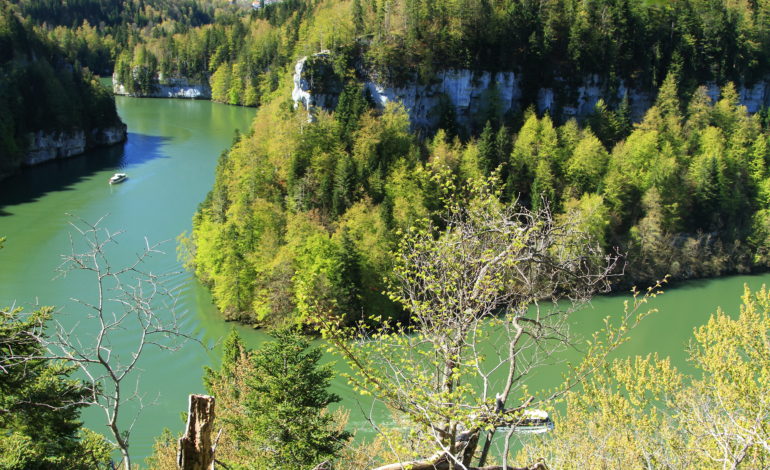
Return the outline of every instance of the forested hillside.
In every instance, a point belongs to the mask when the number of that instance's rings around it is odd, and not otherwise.
[[[320,294],[351,320],[364,311],[399,315],[381,292],[392,261],[390,252],[400,232],[426,218],[435,220],[443,211],[442,192],[477,176],[498,179],[502,201],[518,200],[535,209],[547,204],[557,215],[576,211],[584,218],[585,228],[601,238],[607,251],[619,250],[628,255],[625,283],[649,282],[668,274],[680,279],[762,269],[768,265],[767,127],[762,114],[748,115],[733,84],[728,83],[715,103],[700,83],[733,79],[743,83],[759,79],[767,70],[767,3],[729,2],[512,2],[506,3],[390,2],[385,5],[357,0],[347,3],[323,2],[297,18],[302,49],[332,49],[330,63],[343,91],[333,114],[321,114],[310,124],[287,104],[286,80],[255,120],[254,128],[221,157],[215,186],[195,217],[193,234],[187,245],[190,265],[212,288],[217,304],[227,317],[255,323],[302,322],[308,313],[307,297]],[[538,87],[554,78],[596,74],[633,80],[645,87],[660,87],[656,103],[638,124],[631,123],[627,101],[611,104],[600,102],[588,120],[559,123],[533,112],[495,117],[460,141],[451,114],[442,120],[443,129],[429,139],[412,133],[406,111],[397,105],[374,110],[359,82],[368,73],[387,81],[429,79],[434,71],[450,66],[500,70],[518,68]]]
[[[98,131],[113,126],[122,129],[112,96],[90,72],[68,62],[58,46],[33,31],[31,26],[16,16],[6,2],[0,2],[0,176],[16,168],[21,164],[30,144],[30,133],[40,131],[46,134],[80,132],[85,133],[83,147],[88,147],[99,142]]]
[[[175,77],[212,85],[213,100],[234,104],[255,105],[274,89],[286,66],[302,56],[327,48],[356,63],[356,72],[384,84],[399,85],[431,81],[439,70],[460,69],[521,72],[524,107],[536,99],[537,90],[544,87],[570,87],[590,76],[597,76],[611,89],[622,81],[635,89],[655,91],[670,69],[680,77],[680,88],[689,92],[705,82],[751,84],[764,78],[770,59],[770,34],[765,26],[770,19],[770,6],[764,1],[691,0],[676,2],[608,0],[585,2],[575,0],[490,2],[415,0],[365,0],[320,2],[292,0],[266,4],[257,9],[222,1],[119,1],[39,2],[15,0],[21,12],[33,19],[41,31],[57,41],[71,58],[102,74],[115,70],[128,91],[145,95],[152,85]]]
[[[691,369],[681,371],[655,355],[611,361],[651,313],[665,281],[764,271],[770,266],[770,118],[766,107],[745,108],[746,89],[763,91],[753,102],[770,103],[770,0],[289,0],[256,6],[217,0],[0,0],[0,174],[20,162],[32,130],[59,133],[119,122],[112,99],[89,72],[112,72],[131,94],[146,95],[174,78],[210,84],[214,101],[259,107],[252,125],[219,156],[213,186],[194,214],[191,233],[180,236],[179,252],[186,265],[209,289],[224,318],[270,329],[276,340],[251,350],[234,330],[223,343],[221,367],[204,369],[207,411],[191,409],[189,424],[203,446],[177,453],[177,437],[165,431],[147,465],[158,470],[176,469],[188,451],[231,468],[502,469],[514,461],[530,470],[553,468],[766,468],[770,459],[770,292],[746,288],[739,313],[718,311],[695,331],[686,351]],[[74,336],[81,327],[58,331],[59,350],[46,340],[47,308],[25,316],[17,309],[0,309],[0,455],[0,468],[116,468],[109,455],[119,448],[124,469],[132,468],[131,420],[116,423],[125,398],[142,401],[143,391],[119,385],[148,345],[174,351],[178,340],[199,338],[176,328],[176,294],[200,296],[173,280],[165,291],[163,274],[140,272],[151,245],[127,269],[113,268],[103,255],[98,223],[85,232],[92,252],[63,259],[95,274],[99,298],[90,317],[99,324],[94,347]],[[441,72],[460,69],[473,80],[502,71],[517,74],[517,106],[500,110],[494,82],[485,82],[484,103],[463,123],[439,97],[431,110],[438,128],[416,126],[398,99],[374,99],[372,87],[411,88],[438,82]],[[329,390],[334,369],[302,333],[321,336],[324,348],[347,362],[338,372],[353,390],[376,400],[376,405],[343,403],[370,415],[350,427],[375,428],[376,440],[353,442],[345,408],[329,411],[341,398]],[[588,338],[571,335],[575,313],[596,295],[640,285]],[[602,96],[589,114],[567,115],[536,105],[544,87],[568,97],[588,78]],[[80,410],[87,403],[105,410],[113,445],[80,426]],[[77,365],[102,366],[107,372],[89,385],[71,377]],[[307,110],[291,91],[304,79],[306,98],[335,97]],[[201,320],[183,297],[179,326]],[[634,97],[620,88],[647,94],[649,108],[633,113]],[[550,431],[512,447],[513,432]],[[139,345],[121,360],[116,346],[129,339]],[[116,314],[104,307],[103,297],[118,301]],[[645,352],[661,346],[647,337],[641,342]],[[139,331],[123,326],[136,313]],[[393,417],[375,416],[381,403]],[[139,274],[135,285],[118,277]],[[529,390],[546,382],[550,390]]]
[[[259,323],[303,321],[310,311],[306,298],[321,296],[350,318],[359,318],[362,312],[395,313],[381,293],[392,262],[390,252],[400,233],[424,219],[435,219],[444,212],[446,188],[461,188],[470,178],[496,178],[502,201],[517,201],[536,209],[547,204],[556,214],[579,213],[585,229],[599,237],[608,253],[618,249],[629,256],[625,282],[645,283],[669,274],[680,279],[750,271],[768,266],[768,132],[765,121],[741,107],[733,85],[726,86],[721,99],[714,104],[702,88],[681,101],[674,74],[668,76],[655,103],[640,124],[632,125],[622,111],[610,111],[600,105],[593,117],[582,125],[572,119],[559,127],[548,117],[525,112],[521,125],[513,128],[488,123],[479,136],[464,143],[441,130],[431,139],[421,141],[411,133],[406,110],[393,104],[380,113],[370,108],[359,86],[348,85],[334,114],[322,113],[309,125],[303,111],[294,111],[279,97],[259,111],[253,129],[220,158],[215,186],[195,217],[192,237],[188,242],[190,262],[199,277],[211,285],[218,307],[230,318]]]
[[[377,70],[393,80],[403,79],[416,69],[424,80],[430,80],[432,72],[442,67],[493,70],[519,70],[525,72],[530,86],[547,86],[556,77],[567,79],[596,74],[613,78],[632,79],[645,86],[658,87],[672,66],[688,88],[706,81],[753,81],[767,73],[770,35],[766,27],[770,13],[770,4],[764,1],[691,0],[672,2],[645,0],[601,0],[597,1],[559,0],[546,2],[531,0],[505,2],[483,1],[402,0],[385,4],[356,0],[353,15],[354,28],[372,36],[372,43],[368,56]]]

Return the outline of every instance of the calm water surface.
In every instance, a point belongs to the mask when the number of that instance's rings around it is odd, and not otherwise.
[[[86,313],[69,298],[93,298],[93,283],[81,276],[54,279],[60,255],[68,250],[71,214],[92,222],[106,215],[105,227],[125,231],[112,255],[115,262],[126,262],[143,247],[145,235],[152,242],[167,240],[165,256],[153,258],[148,266],[156,272],[181,270],[175,254],[175,237],[190,229],[192,215],[212,185],[217,157],[231,142],[235,129],[247,130],[255,110],[205,102],[117,97],[118,109],[130,132],[127,144],[92,152],[84,156],[31,168],[0,183],[0,235],[8,238],[5,249],[0,251],[0,305],[15,304],[30,309],[37,305],[55,305],[64,324],[79,325]],[[745,282],[755,289],[770,279],[769,275],[736,277],[680,284],[650,305],[660,310],[633,333],[633,338],[618,355],[643,354],[654,351],[673,357],[674,363],[686,368],[684,348],[695,326],[701,325],[720,304],[728,311],[735,311]],[[150,454],[153,440],[166,426],[176,432],[182,429],[180,414],[186,408],[187,394],[204,392],[201,382],[202,366],[216,364],[217,356],[190,342],[181,351],[170,354],[149,349],[142,364],[141,381],[145,402],[155,402],[139,418],[131,436],[132,452],[137,461]],[[220,320],[207,291],[186,272],[173,278],[180,293],[183,328],[210,345],[216,343],[232,326]],[[575,315],[575,333],[587,335],[599,326],[603,317],[622,311],[622,296],[595,299],[592,306]],[[338,378],[332,390],[343,397],[343,405],[351,409],[351,428],[367,428],[361,409],[368,409]],[[561,365],[541,370],[532,380],[532,388],[557,385]],[[95,409],[83,414],[89,428],[103,430],[102,417]],[[239,328],[249,344],[255,346],[266,337],[248,328]],[[117,171],[129,173],[129,180],[114,187],[107,185],[108,176]],[[117,339],[116,348],[128,346],[132,332],[127,331],[125,337]],[[574,360],[577,353],[571,352],[563,357]]]
[[[179,271],[175,239],[181,232],[190,231],[192,214],[212,186],[217,158],[231,143],[236,129],[247,131],[254,114],[254,109],[227,106],[203,101],[116,98],[118,109],[130,132],[126,144],[94,151],[82,156],[34,167],[0,183],[0,234],[8,239],[0,253],[0,305],[16,304],[30,310],[35,304],[57,306],[63,323],[85,325],[85,311],[69,298],[93,299],[93,282],[81,275],[54,280],[61,253],[68,251],[71,214],[91,223],[106,215],[104,227],[125,231],[112,251],[112,262],[126,262],[144,246],[144,236],[152,242],[171,240],[163,246],[166,255],[151,259],[147,267],[156,272]],[[147,407],[135,426],[131,440],[133,455],[142,458],[150,453],[153,440],[166,426],[175,431],[181,430],[179,414],[186,406],[187,393],[204,392],[201,384],[202,366],[211,363],[210,353],[190,342],[179,352],[170,355],[149,349],[141,366],[141,386],[146,402],[157,402],[156,406]],[[172,279],[181,292],[180,307],[183,328],[211,345],[231,328],[219,319],[206,290],[185,272]],[[85,413],[86,424],[93,429],[103,430],[103,417],[93,409]],[[130,177],[122,184],[111,186],[106,181],[116,171],[126,172]],[[124,338],[117,338],[117,349],[128,346],[131,332],[126,330]],[[260,337],[252,330],[243,329],[254,342]]]

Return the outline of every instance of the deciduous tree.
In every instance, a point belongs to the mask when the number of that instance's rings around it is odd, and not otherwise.
[[[439,226],[425,221],[422,228],[409,229],[396,252],[397,263],[389,290],[390,296],[410,313],[409,324],[389,323],[375,331],[343,327],[333,316],[319,315],[323,333],[354,370],[351,380],[357,390],[377,397],[406,420],[411,441],[417,444],[417,456],[393,443],[399,463],[384,468],[406,465],[412,468],[467,468],[475,458],[482,467],[488,457],[489,446],[497,428],[518,423],[525,409],[537,403],[524,390],[527,374],[570,342],[565,323],[573,311],[596,292],[605,291],[618,259],[604,256],[594,239],[578,230],[572,220],[555,221],[545,207],[534,213],[515,204],[502,205],[492,185],[475,181],[467,198],[448,198],[448,213]],[[590,370],[586,368],[575,373],[576,381]],[[604,343],[608,348],[619,339],[615,336]]]

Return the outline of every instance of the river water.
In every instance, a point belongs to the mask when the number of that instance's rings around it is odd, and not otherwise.
[[[247,130],[255,110],[200,101],[116,97],[119,113],[128,126],[129,136],[127,143],[73,158],[30,168],[0,183],[0,235],[9,238],[0,254],[0,305],[18,305],[30,310],[36,305],[55,305],[62,322],[88,334],[86,312],[70,298],[93,299],[93,282],[79,276],[54,279],[61,254],[69,250],[72,215],[93,223],[105,215],[104,227],[125,231],[113,253],[115,263],[126,263],[144,246],[144,236],[153,242],[170,240],[165,246],[166,255],[152,258],[147,266],[157,272],[179,271],[175,238],[181,233],[190,230],[193,213],[212,185],[217,157],[231,143],[235,129]],[[657,353],[671,357],[676,365],[687,368],[684,349],[694,327],[705,322],[718,305],[734,313],[745,283],[754,289],[770,280],[770,274],[688,282],[677,286],[650,305],[660,309],[635,330],[631,341],[620,350],[618,355]],[[139,417],[131,435],[131,450],[137,462],[151,453],[153,440],[166,427],[177,433],[183,426],[179,414],[186,409],[187,394],[204,392],[201,380],[204,365],[216,364],[217,354],[190,342],[176,353],[148,350],[141,364],[141,390],[147,407]],[[221,320],[206,289],[184,271],[172,279],[179,291],[182,328],[210,346],[216,343],[233,326]],[[576,315],[573,331],[584,336],[602,325],[602,317],[622,311],[623,296],[597,298],[591,306]],[[343,379],[336,379],[332,389],[343,398],[342,405],[351,410],[351,428],[367,427],[357,397],[346,387]],[[561,366],[542,369],[532,380],[532,389],[557,385]],[[104,431],[103,416],[95,409],[83,413],[86,424],[94,430]],[[247,343],[254,347],[266,338],[263,333],[238,326]],[[108,177],[118,170],[129,174],[129,180],[113,187],[107,184]],[[115,339],[116,349],[129,347],[132,335],[128,330],[123,338]],[[564,358],[574,360],[578,355],[570,351]]]

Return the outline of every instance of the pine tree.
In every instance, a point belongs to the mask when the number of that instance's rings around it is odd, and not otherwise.
[[[235,328],[231,328],[230,332],[223,343],[222,348],[222,362],[221,369],[217,371],[208,367],[204,367],[204,375],[203,379],[205,387],[209,393],[214,394],[214,388],[218,382],[226,380],[230,377],[240,361],[246,352],[245,344]]]
[[[337,106],[335,110],[335,118],[339,124],[338,131],[340,139],[344,141],[349,149],[351,146],[355,131],[357,130],[361,115],[365,112],[368,107],[368,103],[362,91],[361,87],[352,82],[347,84],[340,95]]]
[[[256,447],[263,449],[262,468],[293,470],[299,468],[310,468],[335,455],[350,437],[350,433],[333,430],[333,416],[323,411],[330,405],[341,400],[338,396],[327,391],[333,374],[331,364],[319,365],[322,353],[319,348],[311,348],[309,342],[297,333],[288,331],[280,331],[274,334],[275,340],[264,343],[252,356],[253,375],[247,379],[247,389],[244,394],[245,404],[249,411],[243,422],[261,442]]]
[[[549,163],[547,159],[543,158],[538,163],[536,169],[531,191],[532,197],[532,208],[536,211],[544,207],[544,204],[549,204],[552,209],[555,203],[556,193],[554,185],[554,177]]]
[[[360,0],[353,0],[352,10],[353,22],[355,35],[358,36],[365,32],[364,26],[363,9],[361,5]]]
[[[360,293],[361,271],[360,258],[349,232],[346,228],[342,233],[339,250],[340,254],[340,265],[339,278],[337,281],[339,291],[338,308],[348,316],[348,322],[352,322],[358,320],[362,314],[361,291]]]
[[[342,215],[352,202],[356,181],[355,166],[350,156],[346,154],[342,154],[337,160],[334,178],[334,184],[332,196],[332,212],[334,216],[338,216]]]
[[[498,153],[496,147],[496,139],[490,121],[487,121],[478,141],[478,157],[480,165],[484,172],[488,174],[499,166]]]
[[[629,99],[628,94],[625,93],[618,108],[615,112],[615,132],[613,144],[627,137],[633,131],[633,124]]]
[[[243,90],[243,83],[241,75],[241,65],[237,62],[232,65],[232,69],[230,83],[230,87],[227,93],[227,103],[233,105],[237,105],[241,103]]]
[[[20,309],[10,310],[0,309],[0,436],[0,469],[55,469],[74,470],[100,468],[108,461],[111,448],[102,437],[82,428],[82,423],[79,418],[83,403],[90,395],[90,390],[82,382],[71,377],[77,366],[66,364],[45,359],[45,352],[38,339],[51,315],[51,308],[44,308],[25,316]]]
[[[229,63],[224,63],[217,68],[211,78],[212,100],[219,102],[227,102],[231,79],[231,69]]]
[[[666,77],[659,90],[658,96],[655,103],[664,118],[674,118],[681,121],[681,116],[680,101],[678,93],[678,77],[673,73],[669,73]]]
[[[253,82],[249,80],[246,85],[244,89],[243,93],[242,106],[257,106],[259,99],[258,93],[256,87]]]

